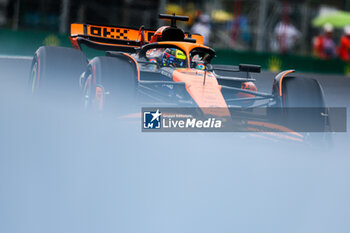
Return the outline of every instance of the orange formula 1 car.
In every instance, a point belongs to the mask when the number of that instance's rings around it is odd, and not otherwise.
[[[223,65],[212,65],[211,61],[215,56],[215,51],[203,44],[203,37],[199,35],[192,35],[175,26],[177,21],[186,21],[190,18],[185,16],[167,15],[160,14],[160,19],[171,20],[171,25],[161,27],[157,30],[147,30],[142,26],[138,29],[123,27],[100,26],[83,24],[72,24],[70,38],[73,48],[53,47],[42,47],[38,49],[33,58],[30,78],[31,94],[47,98],[69,98],[69,102],[82,97],[85,107],[99,110],[112,109],[117,112],[120,105],[136,99],[140,103],[146,106],[194,106],[204,110],[212,108],[226,109],[215,114],[224,116],[230,114],[229,107],[260,107],[264,106],[291,107],[324,107],[322,90],[318,82],[312,79],[306,79],[289,76],[294,70],[284,71],[276,76],[272,88],[272,94],[258,92],[250,73],[260,73],[260,66],[252,65],[229,66]],[[88,61],[81,49],[83,45],[100,50],[105,51],[105,56],[99,56]]]

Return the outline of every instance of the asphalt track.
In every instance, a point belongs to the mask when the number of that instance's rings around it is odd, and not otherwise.
[[[94,120],[86,119],[72,111],[62,112],[50,106],[29,105],[25,94],[31,58],[0,57],[0,110],[0,232],[26,233],[69,232],[105,232],[182,233],[242,232],[327,233],[332,232],[347,233],[349,229],[350,209],[350,168],[350,138],[349,133],[337,133],[333,135],[334,147],[327,151],[317,148],[306,148],[291,142],[281,144],[277,141],[255,139],[246,134],[231,133],[145,134],[140,132],[139,122],[122,123],[113,119]],[[328,106],[349,107],[350,93],[350,78],[341,76],[306,74],[296,74],[317,79],[323,86]],[[258,89],[269,93],[274,74],[264,72],[257,79]]]
[[[0,69],[2,73],[0,80],[0,84],[8,90],[11,90],[11,98],[15,99],[27,91],[26,89],[28,84],[27,81],[31,63],[31,57],[22,57],[0,56]],[[295,73],[295,76],[300,76],[308,78],[313,78],[318,80],[322,86],[324,91],[326,104],[329,107],[345,107],[350,110],[350,77],[348,77],[337,75],[324,75],[305,73]],[[266,72],[262,72],[262,74],[253,74],[253,78],[255,78],[259,91],[271,93],[272,83],[276,73]],[[335,148],[340,148],[347,147],[347,142],[350,138],[349,133],[335,133],[333,136]],[[347,124],[349,125],[350,121],[348,117]],[[350,115],[348,111],[348,116]]]

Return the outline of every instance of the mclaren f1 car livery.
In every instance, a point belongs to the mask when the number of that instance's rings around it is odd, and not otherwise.
[[[55,47],[40,47],[35,54],[33,59],[30,76],[30,91],[32,95],[49,99],[53,98],[72,102],[77,101],[89,109],[118,111],[123,104],[136,102],[144,106],[189,107],[196,107],[206,111],[213,108],[222,109],[214,115],[229,115],[231,107],[242,107],[246,108],[261,107],[324,107],[322,88],[316,80],[290,76],[295,70],[288,70],[280,73],[274,79],[271,93],[258,92],[255,81],[250,74],[260,72],[260,66],[243,64],[237,66],[219,65],[214,65],[210,62],[215,58],[215,50],[203,44],[203,37],[185,32],[176,25],[176,21],[187,21],[189,17],[183,16],[161,14],[159,18],[172,21],[170,26],[163,26],[156,30],[148,30],[143,27],[137,28],[105,26],[82,24],[72,24],[70,40],[73,48]],[[84,46],[104,51],[105,55],[88,60],[82,51]]]

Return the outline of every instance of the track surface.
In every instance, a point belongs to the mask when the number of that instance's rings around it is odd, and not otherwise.
[[[12,90],[13,98],[16,98],[16,93],[25,93],[28,83],[28,75],[31,63],[31,57],[0,57],[0,69],[3,74],[0,79],[0,83],[8,89]],[[324,90],[326,105],[329,107],[346,107],[350,110],[350,77],[335,75],[323,75],[299,73],[295,73],[295,76],[299,76],[317,79],[321,84]],[[264,72],[261,74],[253,74],[253,78],[256,78],[257,84],[259,90],[267,93],[271,93],[272,83],[276,73]],[[333,135],[336,148],[342,148],[343,146],[347,147],[347,141],[350,137],[349,133],[338,133]],[[348,117],[348,126],[350,122],[350,117]],[[347,116],[350,116],[349,111]]]
[[[207,134],[142,134],[138,128],[112,120],[107,123],[85,121],[78,115],[67,119],[66,113],[58,112],[49,107],[43,109],[30,107],[19,97],[25,91],[31,59],[0,58],[1,113],[0,120],[0,232],[37,232],[124,232],[183,233],[242,232],[327,233],[332,232],[347,233],[350,228],[350,184],[349,133],[334,134],[335,147],[330,151],[323,151],[316,148],[306,148],[290,143],[269,142],[251,139],[244,134],[227,133]],[[328,106],[350,107],[350,81],[349,77],[309,74],[297,74],[319,80],[323,86]],[[256,81],[261,91],[270,92],[274,74],[265,71]]]
[[[350,103],[350,77],[335,75],[302,74],[296,72],[296,76],[300,76],[317,79],[321,84],[324,90],[326,101],[327,106],[334,107],[336,106],[341,107],[349,107]],[[30,68],[31,62],[31,57],[6,57],[0,56],[0,69],[3,75],[1,75],[0,79],[0,83],[4,85],[14,86],[20,89],[25,88],[25,85],[27,85],[28,73]],[[258,75],[253,75],[253,77],[257,79],[257,84],[260,90],[266,92],[271,92],[271,88],[274,76],[277,74],[275,73],[268,72],[264,72]]]

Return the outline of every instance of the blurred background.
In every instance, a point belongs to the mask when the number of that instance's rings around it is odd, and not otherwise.
[[[182,25],[185,30],[205,34],[206,43],[216,48],[217,56],[213,62],[225,64],[255,63],[272,72],[293,68],[306,73],[296,74],[308,78],[316,78],[324,88],[327,107],[349,107],[349,93],[350,79],[343,74],[350,75],[350,64],[347,60],[348,48],[348,32],[350,0],[279,1],[275,0],[195,0],[191,1],[177,0],[0,0],[0,107],[0,233],[124,232],[163,233],[261,232],[308,233],[348,233],[350,228],[350,181],[349,133],[334,133],[334,148],[330,151],[298,144],[265,139],[259,135],[235,134],[142,134],[139,128],[139,120],[125,122],[112,118],[103,119],[82,115],[78,111],[48,103],[33,104],[25,93],[33,54],[42,45],[71,47],[68,37],[70,23],[75,22],[154,28],[167,23],[158,20],[157,13],[174,13],[191,16],[190,23]],[[270,92],[275,73],[263,72],[256,80],[260,91]],[[88,51],[88,56],[94,56],[94,51]]]
[[[213,1],[201,0],[90,0],[0,0],[0,37],[3,45],[0,49],[0,53],[8,55],[12,54],[31,55],[39,45],[54,45],[69,46],[68,38],[70,23],[77,22],[96,24],[117,25],[139,27],[143,25],[147,28],[155,28],[166,23],[159,20],[156,14],[163,13],[173,13],[190,16],[190,21],[182,26],[186,31],[204,34],[206,44],[217,49],[219,57],[217,63],[235,63],[244,62],[261,64],[265,69],[276,72],[289,67],[289,63],[300,71],[329,73],[350,74],[350,67],[347,63],[350,59],[349,53],[350,49],[350,20],[350,0],[219,0]]]

